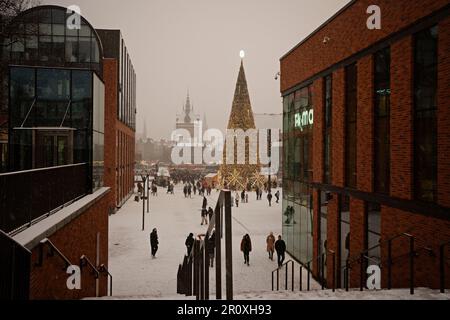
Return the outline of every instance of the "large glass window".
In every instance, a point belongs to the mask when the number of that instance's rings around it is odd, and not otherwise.
[[[357,139],[356,135],[357,121],[357,68],[356,63],[346,67],[346,135],[345,139],[346,163],[346,186],[352,188],[357,188],[357,178],[356,174],[357,168]]]
[[[390,178],[390,97],[391,93],[390,82],[390,48],[386,48],[375,53],[374,60],[375,75],[374,78],[375,102],[375,163],[374,167],[375,171],[374,178],[376,192],[385,194],[389,194]]]
[[[432,202],[436,202],[437,183],[437,93],[438,27],[435,27],[425,30],[415,35],[414,66],[414,184],[415,198],[421,201]]]
[[[325,78],[324,103],[325,110],[324,111],[325,116],[324,130],[324,183],[331,184],[331,167],[332,163],[331,158],[331,149],[332,117],[332,76],[330,75]]]
[[[33,8],[10,25],[12,35],[6,38],[5,57],[11,59],[15,64],[19,64],[24,61],[39,63],[55,62],[60,64],[71,63],[82,63],[99,71],[101,71],[99,64],[100,60],[99,45],[96,37],[88,23],[82,17],[81,21],[82,25],[80,30],[71,30],[66,27],[66,16],[68,16],[65,9]]]
[[[104,85],[97,77],[94,86],[96,94],[93,94],[93,71],[88,71],[40,68],[31,68],[11,67],[10,72],[10,106],[11,115],[9,124],[11,135],[10,159],[13,165],[10,170],[15,171],[68,163],[91,162],[91,156],[95,156],[98,172],[103,173],[102,164],[104,124]],[[101,175],[99,173],[95,186],[102,185]],[[92,141],[95,137],[95,150],[92,149]],[[92,130],[97,131],[97,137],[92,136]],[[48,135],[50,129],[55,131]],[[93,123],[95,113],[95,124]]]
[[[284,98],[283,108],[284,114],[284,126],[285,130],[284,141],[284,154],[285,167],[283,183],[284,187],[283,212],[283,234],[286,240],[288,251],[299,260],[305,263],[309,262],[312,258],[313,250],[313,217],[312,190],[310,184],[312,177],[312,148],[313,144],[312,137],[313,111],[311,87],[307,86]]]
[[[351,239],[350,230],[350,197],[346,196],[341,196],[340,215],[340,239],[339,237],[340,245],[340,261],[341,271],[339,275],[340,277],[340,282],[342,288],[345,284],[344,279],[344,267],[347,261],[350,257],[350,243]]]
[[[323,256],[324,260],[320,259],[319,269],[319,273],[323,276],[322,280],[326,280],[326,271],[328,247],[327,235],[328,225],[328,205],[330,197],[330,193],[322,191],[319,191],[320,197],[320,226],[318,246],[319,248],[319,256],[326,255]],[[324,271],[322,275],[322,273],[322,267]]]

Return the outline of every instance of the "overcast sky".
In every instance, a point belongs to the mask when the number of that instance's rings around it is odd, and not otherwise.
[[[274,76],[279,70],[279,58],[351,0],[127,0],[43,0],[42,3],[66,6],[77,4],[81,9],[81,13],[96,28],[121,29],[137,74],[137,133],[143,132],[143,122],[147,122],[148,135],[153,138],[169,138],[175,126],[176,114],[181,113],[188,89],[196,112],[202,116],[206,114],[208,126],[223,130],[227,125],[240,63],[239,53],[242,48],[246,53],[244,64],[254,113],[279,113],[282,109],[279,86],[279,81],[275,81]]]

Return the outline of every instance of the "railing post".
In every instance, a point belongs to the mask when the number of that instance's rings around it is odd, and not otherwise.
[[[307,291],[310,291],[310,276],[311,278],[310,262],[308,262],[307,267],[308,271],[307,269]]]
[[[285,289],[287,292],[288,288],[288,263],[286,263],[285,272]]]
[[[335,252],[332,253],[333,269],[333,290],[331,291],[335,292],[336,290],[336,279],[337,275],[336,266],[336,256]]]
[[[198,240],[195,240],[194,246],[193,251],[194,249],[194,257],[193,261],[194,267],[194,295],[196,296],[196,300],[199,300],[199,273],[198,254]]]
[[[279,267],[277,270],[277,291],[279,291]]]
[[[272,291],[274,291],[274,271],[272,271]]]
[[[303,280],[302,278],[303,268],[304,267],[300,266],[299,273],[300,273],[299,288],[300,291],[303,291]]]
[[[200,272],[200,300],[206,300],[204,299],[205,295],[204,296],[205,289],[205,272],[204,255],[204,251],[201,245],[200,246],[199,258]]]
[[[364,291],[364,254],[361,254],[360,259],[360,290],[361,292]]]
[[[325,267],[326,255],[324,254],[322,254],[321,261],[322,259],[321,264],[321,274],[322,290],[326,289],[325,288]]]
[[[232,243],[232,220],[231,197],[231,191],[226,191],[224,195],[225,215],[225,233],[226,255],[226,292],[227,300],[233,300],[233,266]]]
[[[215,227],[215,232],[216,262],[215,266],[216,280],[216,299],[221,301],[222,297],[222,261],[221,256],[222,258],[221,241],[222,234],[221,217],[221,210],[222,202],[222,194],[218,201],[218,206],[216,206],[214,219],[216,228]]]
[[[204,260],[205,270],[205,295],[204,299],[206,300],[210,300],[209,285],[210,278],[209,273],[210,264],[209,251],[209,236],[211,236],[207,233],[205,240],[205,256]]]
[[[292,276],[292,280],[291,278],[292,286],[292,290],[294,293],[295,288],[294,290],[294,280],[295,274],[294,276],[295,270],[294,268],[295,266],[294,262],[292,262],[292,268],[291,266]]]
[[[445,249],[446,245],[441,245],[440,250],[440,291],[441,293],[445,293]]]
[[[348,293],[349,289],[349,261],[347,258],[346,262],[345,273],[345,280],[346,290]]]
[[[414,241],[414,237],[411,236],[410,239],[410,292],[412,296],[414,293],[415,278],[414,277],[414,264],[415,254]]]
[[[391,290],[392,288],[392,240],[390,240],[392,239],[388,240],[388,286],[388,290]]]

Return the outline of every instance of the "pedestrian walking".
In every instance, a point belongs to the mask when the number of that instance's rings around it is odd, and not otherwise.
[[[286,245],[285,241],[283,240],[282,239],[281,235],[279,235],[278,240],[275,244],[275,249],[277,253],[278,263],[278,267],[281,267],[283,264],[285,259]]]
[[[280,199],[280,191],[278,190],[275,194],[276,199],[276,203],[278,204]]]
[[[246,193],[245,198],[245,202],[248,203],[249,201],[249,195],[250,194]]]
[[[273,261],[273,257],[275,249],[275,242],[276,240],[274,235],[273,232],[270,232],[270,233],[266,240],[267,247],[267,251],[269,254],[269,259]]]
[[[208,215],[210,224],[212,219],[213,218],[214,212],[212,208],[210,206],[208,209]]]
[[[205,209],[206,210],[208,202],[206,197],[204,196],[203,198],[202,209]]]
[[[236,206],[238,209],[239,205],[239,196],[240,195],[236,194],[235,201]]]
[[[241,251],[243,252],[244,258],[244,265],[245,263],[248,267],[250,265],[249,261],[250,257],[250,253],[252,250],[252,245],[250,236],[247,233],[243,238],[241,242]]]
[[[273,196],[271,192],[269,192],[267,196],[268,201],[269,203],[269,207],[270,207],[272,206],[272,202]]]
[[[187,255],[189,256],[193,247],[195,241],[193,233],[190,233],[185,242],[185,243],[187,250]]]
[[[203,226],[204,224],[208,225],[208,221],[207,219],[208,213],[206,209],[202,209],[201,212],[201,216],[202,220],[201,225]]]
[[[158,250],[159,241],[158,238],[157,229],[155,228],[150,235],[150,239],[151,251],[152,258],[155,258]]]

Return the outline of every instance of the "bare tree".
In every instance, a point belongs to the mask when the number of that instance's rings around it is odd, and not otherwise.
[[[7,83],[6,79],[8,63],[8,59],[4,56],[4,49],[8,50],[12,43],[10,40],[10,31],[8,30],[8,26],[13,19],[22,12],[30,8],[40,4],[40,0],[0,0],[0,134],[5,132],[7,124],[7,119],[5,118],[7,102],[6,100],[7,94]],[[5,39],[9,39],[6,42]]]

